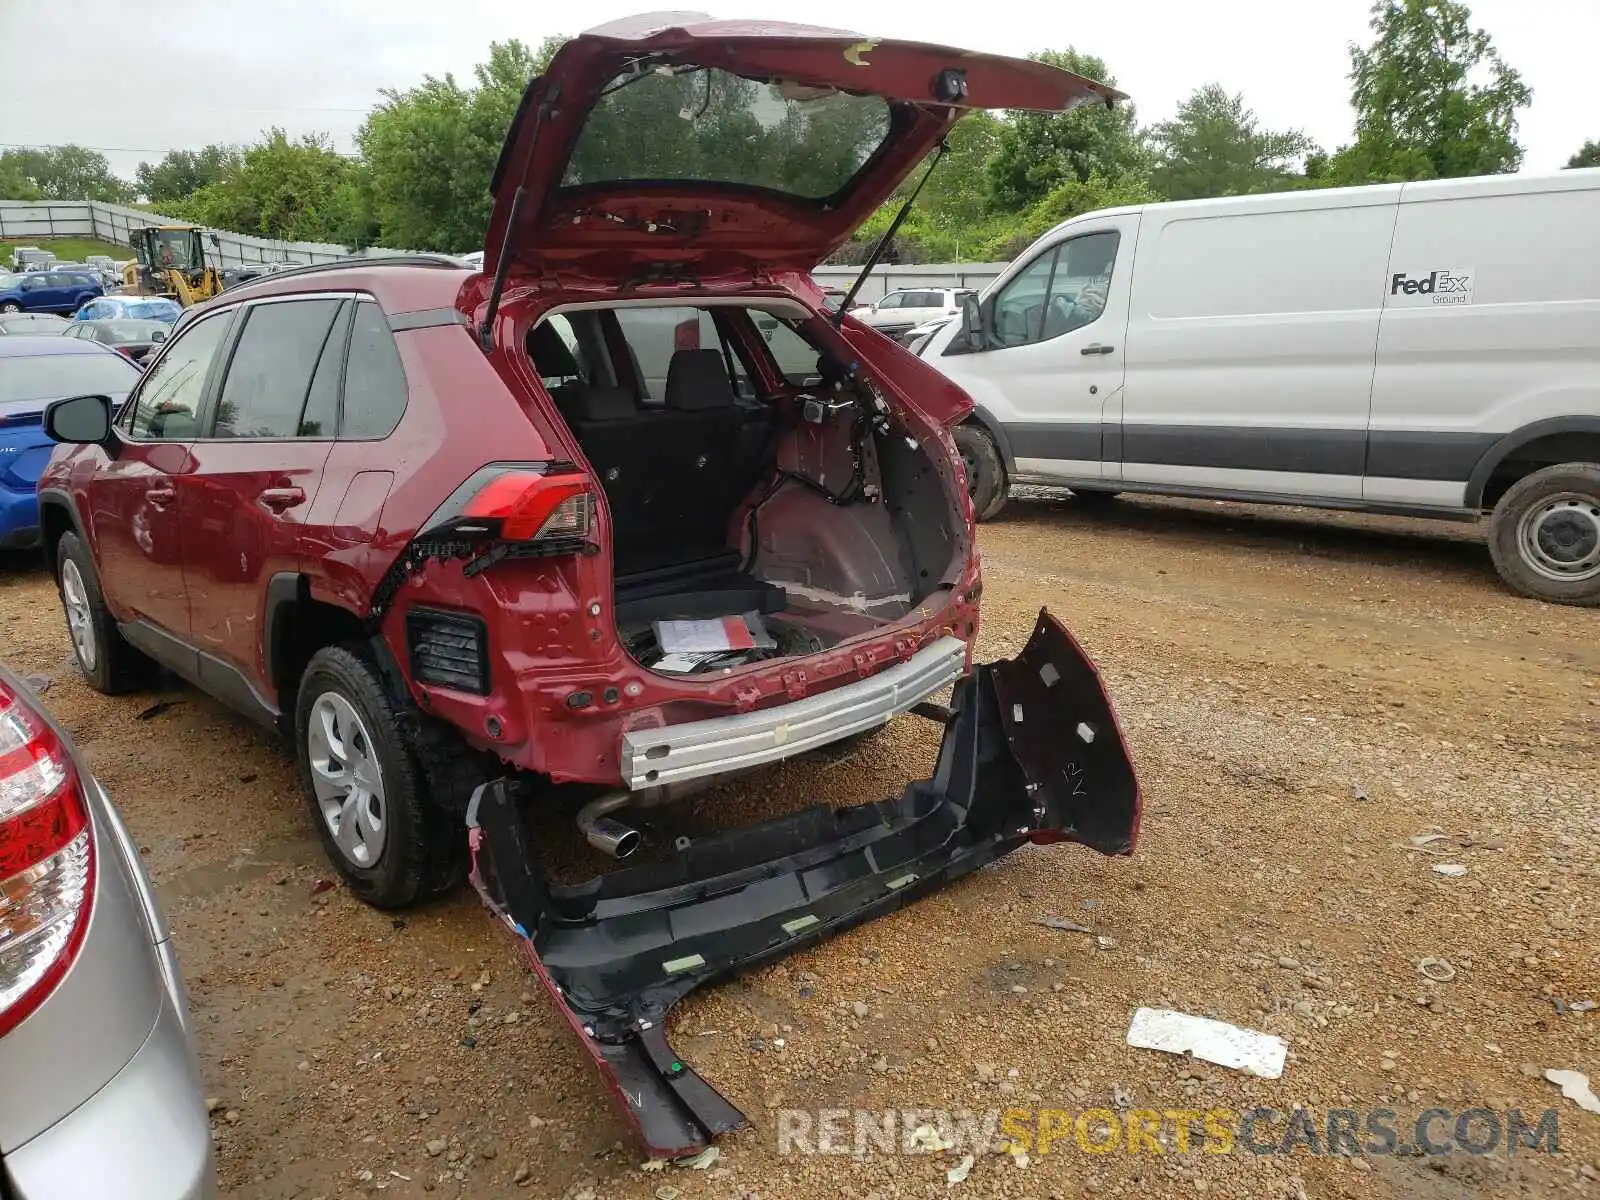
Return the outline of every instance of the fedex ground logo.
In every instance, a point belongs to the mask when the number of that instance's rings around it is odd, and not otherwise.
[[[1389,293],[1391,297],[1404,295],[1426,297],[1435,305],[1471,304],[1473,299],[1474,268],[1435,269],[1424,274],[1395,273],[1391,276]]]

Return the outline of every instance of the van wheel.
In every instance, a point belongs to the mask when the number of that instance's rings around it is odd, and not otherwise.
[[[961,425],[953,431],[954,440],[963,460],[967,476],[969,494],[972,498],[977,521],[990,520],[999,514],[1007,500],[1008,486],[1004,464],[993,439],[985,429],[971,425]]]
[[[1600,463],[1568,463],[1545,468],[1516,481],[1495,506],[1490,522],[1489,545],[1495,567],[1506,583],[1521,594],[1550,602],[1600,607]]]
[[[109,696],[135,690],[143,682],[151,665],[150,660],[124,640],[111,613],[106,608],[91,555],[74,531],[62,535],[57,547],[56,578],[76,662],[85,679],[96,690]]]
[[[310,813],[327,854],[357,897],[378,908],[399,908],[447,889],[464,876],[466,834],[429,802],[424,773],[402,731],[400,714],[372,664],[347,647],[327,647],[313,656],[300,681],[295,711],[296,757]]]

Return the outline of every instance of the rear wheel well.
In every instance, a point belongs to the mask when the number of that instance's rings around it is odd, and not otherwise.
[[[366,634],[362,621],[347,609],[313,599],[307,595],[303,579],[294,600],[277,604],[272,610],[268,632],[270,661],[268,665],[277,694],[279,711],[288,715],[294,711],[299,683],[312,657],[323,648],[361,639]]]
[[[399,728],[421,769],[426,799],[436,808],[457,818],[464,815],[475,787],[498,773],[494,756],[470,747],[456,727],[416,710],[390,649],[350,610],[311,598],[304,577],[278,576],[268,588],[280,596],[271,607],[268,635],[269,666],[278,696],[284,732],[293,738],[300,683],[313,657],[324,648],[345,645],[373,668],[398,716]]]
[[[75,526],[71,514],[63,503],[43,498],[40,503],[40,538],[42,550],[54,576],[57,570],[58,545],[63,535],[74,530]]]
[[[1509,489],[1521,479],[1537,471],[1553,465],[1575,462],[1600,463],[1600,432],[1556,432],[1536,438],[1514,449],[1493,468],[1485,484],[1480,506],[1485,511],[1492,510]]]

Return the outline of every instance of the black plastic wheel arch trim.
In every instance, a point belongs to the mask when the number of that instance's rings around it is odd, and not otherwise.
[[[909,903],[1030,842],[1080,841],[1108,855],[1132,854],[1140,820],[1139,787],[1115,713],[1089,657],[1055,619],[1043,611],[1028,644],[1016,659],[981,665],[957,684],[934,775],[908,784],[899,796],[842,810],[822,805],[699,840],[667,861],[621,870],[572,886],[552,885],[540,871],[521,812],[540,795],[536,784],[502,777],[476,790],[467,815],[475,886],[492,912],[520,939],[528,959],[652,1157],[694,1154],[717,1136],[747,1124],[742,1114],[671,1051],[663,1026],[670,1008],[696,987],[732,972],[785,956]]]

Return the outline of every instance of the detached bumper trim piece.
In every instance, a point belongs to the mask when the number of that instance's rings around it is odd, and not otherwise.
[[[491,911],[519,938],[530,963],[653,1157],[676,1157],[696,1152],[717,1135],[745,1125],[742,1114],[671,1051],[663,1026],[670,1008],[696,987],[740,969],[782,957],[907,904],[1030,842],[1080,841],[1105,854],[1131,854],[1140,818],[1138,785],[1114,712],[1091,662],[1057,621],[1042,612],[1032,638],[1017,659],[980,666],[957,683],[933,777],[912,782],[897,796],[855,807],[819,806],[698,840],[665,861],[624,869],[569,887],[551,885],[539,869],[522,812],[539,801],[536,786],[507,778],[479,787],[468,812],[473,881]],[[910,692],[888,704],[911,706]]]
[[[623,779],[631,791],[726,773],[769,763],[880,725],[954,683],[965,669],[966,645],[958,639],[946,636],[921,650],[910,659],[862,680],[786,704],[755,712],[629,732],[622,738],[621,765]]]

